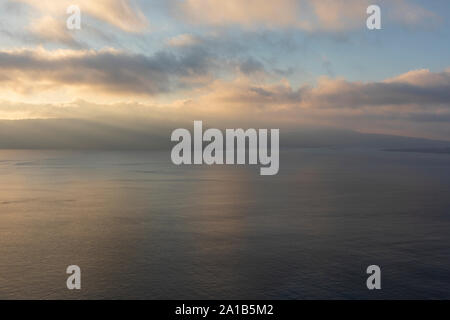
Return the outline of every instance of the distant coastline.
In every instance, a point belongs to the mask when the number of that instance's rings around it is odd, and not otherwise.
[[[404,152],[419,153],[423,153],[442,154],[449,154],[450,156],[450,147],[446,147],[448,148],[415,148],[395,149],[384,149],[384,151],[393,152]]]

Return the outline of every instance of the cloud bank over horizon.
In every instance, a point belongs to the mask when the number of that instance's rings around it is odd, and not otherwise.
[[[8,0],[0,5],[4,10],[0,33],[0,119],[75,119],[130,128],[158,121],[166,125],[182,120],[206,120],[217,126],[257,125],[282,128],[311,127],[348,129],[365,132],[450,140],[450,68],[447,23],[440,13],[450,4],[439,0],[432,4],[425,1],[381,1],[383,16],[383,29],[373,33],[365,29],[366,9],[371,1],[303,0],[283,0],[275,2],[254,0],[244,2],[233,0],[222,2],[208,0],[162,1],[117,0],[77,1],[83,13],[83,28],[79,32],[65,29],[66,9],[70,1],[41,1],[39,5],[29,0]]]

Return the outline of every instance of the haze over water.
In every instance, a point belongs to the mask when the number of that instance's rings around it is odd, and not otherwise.
[[[450,159],[448,155],[388,152],[379,150],[318,148],[285,151],[281,153],[279,175],[270,177],[259,176],[259,166],[173,166],[168,152],[23,151],[3,150],[0,154],[0,298],[33,298],[204,299],[396,298],[450,298],[450,215]],[[382,272],[382,291],[367,291],[365,269],[372,264],[380,265]],[[82,271],[82,290],[73,292],[66,289],[66,266],[78,264]]]

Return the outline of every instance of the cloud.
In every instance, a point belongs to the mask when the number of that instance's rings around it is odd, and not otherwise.
[[[230,124],[258,120],[266,126],[331,126],[368,132],[427,137],[447,140],[450,133],[450,69],[439,72],[432,72],[428,70],[415,70],[381,82],[360,82],[324,77],[319,80],[316,86],[304,86],[294,89],[286,79],[275,83],[255,83],[248,77],[241,77],[231,81],[217,80],[202,89],[196,97],[186,100],[184,107],[189,110],[200,110],[201,119],[214,116]]]
[[[336,110],[364,110],[369,108],[394,109],[407,108],[411,109],[450,108],[450,69],[439,72],[432,72],[428,70],[414,70],[383,81],[375,82],[348,81],[344,79],[323,77],[319,78],[316,86],[305,85],[294,89],[287,80],[276,80],[276,77],[268,77],[262,63],[252,58],[236,62],[238,70],[230,74],[233,78],[218,79],[215,73],[226,71],[216,58],[200,47],[193,47],[176,53],[161,51],[151,56],[132,54],[112,49],[98,50],[59,50],[51,51],[43,49],[27,50],[0,50],[0,96],[9,100],[60,101],[68,101],[75,97],[88,99],[92,97],[111,97],[112,101],[134,99],[138,101],[142,98],[163,94],[174,94],[199,105],[218,110],[226,109],[247,110],[289,109]],[[232,67],[234,63],[229,63],[226,68]]]
[[[416,70],[398,76],[394,78],[379,82],[353,82],[342,79],[333,79],[326,77],[320,78],[316,86],[303,86],[297,89],[293,88],[288,81],[282,81],[278,83],[264,84],[255,84],[248,78],[242,77],[231,82],[220,80],[216,81],[203,90],[205,94],[201,97],[210,105],[225,105],[231,109],[243,110],[251,108],[256,110],[279,109],[300,109],[323,110],[362,110],[378,108],[385,108],[405,110],[401,108],[415,109],[450,108],[450,69],[435,73],[428,70]]]
[[[109,118],[113,117],[106,106],[100,110],[86,103],[90,107],[76,108],[70,105],[56,106],[51,103],[72,101],[77,98],[98,102],[117,102],[113,109],[117,123],[136,116],[141,120],[160,113],[162,122],[178,119],[199,119],[226,122],[234,126],[245,121],[255,119],[270,126],[286,123],[293,125],[333,125],[345,128],[421,136],[445,138],[449,131],[448,120],[450,116],[450,68],[437,73],[426,69],[413,70],[382,81],[365,82],[325,77],[318,78],[316,86],[306,85],[295,87],[287,80],[267,75],[263,64],[258,60],[251,58],[236,60],[225,65],[201,47],[193,46],[172,52],[162,51],[150,56],[129,53],[112,49],[98,50],[46,50],[42,48],[33,50],[21,49],[0,51],[0,99],[12,102],[3,104],[0,109],[0,118],[12,119],[19,118]],[[232,71],[228,76],[218,78],[216,73],[222,73],[231,67]],[[12,101],[32,102],[36,103],[14,107]],[[136,108],[120,101],[137,101],[142,103]]]
[[[191,46],[199,44],[201,40],[193,35],[189,34],[182,34],[171,38],[167,40],[167,44],[170,46],[177,47],[184,47]]]
[[[323,77],[319,78],[316,86],[307,85],[294,89],[287,80],[275,81],[273,77],[252,77],[258,73],[267,74],[262,63],[252,58],[236,62],[239,72],[232,74],[234,80],[217,79],[214,73],[224,71],[216,58],[201,47],[194,47],[174,53],[169,51],[160,51],[151,56],[128,53],[114,49],[94,50],[47,50],[42,48],[31,50],[0,50],[1,93],[5,96],[11,93],[24,96],[31,95],[38,95],[42,92],[59,92],[67,88],[74,91],[70,97],[84,97],[79,93],[89,93],[97,96],[102,94],[126,98],[133,96],[152,96],[165,93],[175,93],[183,89],[183,96],[203,96],[220,105],[226,104],[262,108],[266,106],[277,107],[295,106],[301,108],[328,109],[354,109],[378,107],[413,106],[431,106],[448,107],[450,100],[450,69],[435,73],[425,69],[411,71],[383,81],[375,82],[348,81],[344,79]],[[234,65],[230,62],[226,68]]]
[[[380,82],[371,82],[367,83],[359,82],[351,82],[341,79],[332,80],[325,77],[320,80],[317,87],[307,90],[303,90],[303,101],[305,105],[321,108],[352,108],[390,106],[409,105],[415,105],[426,106],[431,105],[448,106],[450,101],[450,71],[446,70],[442,72],[434,73],[427,70],[416,70],[400,75],[397,77]]]
[[[266,72],[263,64],[259,61],[253,58],[247,58],[246,60],[241,63],[239,67],[241,72],[245,74],[249,75],[257,73],[264,73]]]
[[[388,18],[393,21],[400,23],[405,26],[412,27],[419,25],[425,27],[435,26],[442,22],[442,18],[435,13],[425,9],[412,1],[404,0],[398,0],[394,1],[389,1],[390,9],[387,13]],[[386,0],[381,3],[387,4],[387,0]]]
[[[138,54],[132,54],[112,49],[96,50],[59,50],[51,51],[42,48],[33,50],[8,50],[0,51],[0,72],[5,75],[0,81],[1,85],[0,92],[5,96],[17,95],[38,97],[46,93],[70,92],[69,97],[91,94],[98,97],[102,95],[119,96],[128,96],[132,95],[149,96],[195,86],[207,79],[214,64],[213,59],[205,52],[200,49],[187,51],[183,54],[176,54],[162,51],[150,56]]]
[[[137,6],[132,0],[79,0],[75,3],[70,0],[42,0],[38,1],[30,0],[10,0],[21,3],[25,3],[41,13],[42,16],[50,16],[57,20],[63,17],[67,17],[66,10],[69,6],[75,4],[79,6],[81,10],[82,16],[85,14],[115,27],[123,31],[135,33],[144,31],[148,28],[149,23],[143,12]],[[44,30],[37,29],[39,35],[45,34]],[[66,32],[65,24],[58,26]],[[57,32],[64,32],[62,30]]]
[[[47,15],[34,20],[32,22],[29,27],[29,31],[39,39],[37,40],[42,40],[52,42],[57,42],[65,44],[70,46],[74,46],[78,45],[73,36],[74,35],[65,28],[65,19],[57,19],[51,16]]]
[[[239,0],[218,1],[212,0],[188,0],[174,3],[179,16],[194,24],[203,24],[213,26],[225,26],[234,25],[249,29],[254,29],[262,27],[271,29],[280,28],[291,28],[309,31],[341,31],[359,28],[365,28],[366,12],[367,7],[373,3],[369,0],[284,0],[274,1],[252,0],[243,1]],[[388,1],[382,0],[378,3],[382,8],[382,12],[390,12],[387,16],[390,20],[396,23],[411,25],[422,24],[436,15],[408,0]]]
[[[0,144],[12,147],[88,147],[149,148],[168,145],[170,133],[174,128],[184,127],[191,128],[193,120],[203,120],[206,126],[222,128],[252,127],[259,128],[281,128],[283,145],[329,145],[337,142],[351,144],[355,137],[349,136],[350,130],[417,136],[447,140],[450,133],[450,110],[438,112],[428,111],[418,111],[400,112],[381,110],[377,108],[361,112],[357,110],[333,110],[293,108],[279,108],[269,107],[261,108],[233,109],[230,104],[209,106],[212,96],[208,100],[204,97],[189,101],[179,101],[168,105],[141,103],[121,103],[107,104],[91,103],[81,100],[59,104],[37,104],[0,101],[0,119],[41,119],[41,121],[26,121],[15,124],[15,121],[2,121],[0,128],[4,134]],[[226,102],[225,98],[237,95],[230,89],[225,96],[216,96],[215,103]],[[268,89],[252,88],[256,95],[266,96],[271,94]],[[408,141],[399,140],[397,147]],[[216,84],[217,88],[224,88],[225,84]],[[345,131],[334,131],[338,127]]]

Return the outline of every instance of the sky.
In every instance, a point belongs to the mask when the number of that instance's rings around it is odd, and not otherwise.
[[[204,120],[213,125],[220,123],[233,128],[244,124],[269,128],[331,127],[365,132],[450,140],[450,18],[450,3],[446,0],[421,1],[417,0],[276,0],[229,0],[225,1],[203,0],[0,0],[0,119],[79,119],[130,126],[147,119],[152,123],[170,124],[178,119]],[[382,30],[368,30],[366,26],[366,8],[372,4],[380,5]],[[66,27],[67,9],[71,5],[78,5],[81,11],[81,30],[70,30]]]

